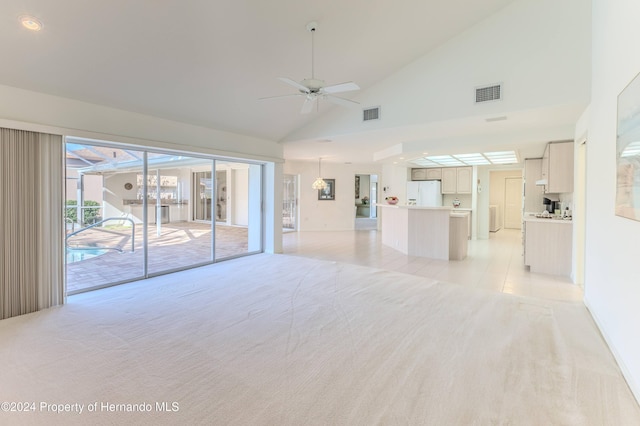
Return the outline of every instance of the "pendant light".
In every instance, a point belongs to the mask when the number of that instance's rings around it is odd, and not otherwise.
[[[313,182],[312,187],[313,189],[317,190],[321,190],[326,188],[327,187],[327,183],[325,182],[321,176],[321,157],[319,158],[318,175],[319,177]]]

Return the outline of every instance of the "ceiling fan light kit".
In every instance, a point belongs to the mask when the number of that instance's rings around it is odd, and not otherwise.
[[[260,100],[265,100],[298,96],[306,98],[300,112],[304,114],[311,112],[315,106],[317,109],[320,99],[327,100],[335,104],[345,106],[349,106],[360,105],[356,101],[336,96],[334,94],[343,92],[359,90],[359,86],[353,82],[348,82],[327,86],[325,86],[325,80],[315,79],[314,68],[314,35],[318,27],[317,22],[314,21],[307,23],[306,28],[311,34],[312,41],[311,45],[312,49],[311,60],[311,77],[298,82],[289,78],[283,77],[277,78],[282,82],[291,86],[297,89],[299,93],[293,94],[260,98]]]

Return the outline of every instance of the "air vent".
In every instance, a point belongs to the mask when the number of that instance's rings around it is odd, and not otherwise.
[[[475,102],[478,103],[500,100],[502,95],[501,84],[487,86],[476,88]]]
[[[380,107],[374,107],[372,108],[364,109],[363,112],[363,121],[379,120],[380,118]]]

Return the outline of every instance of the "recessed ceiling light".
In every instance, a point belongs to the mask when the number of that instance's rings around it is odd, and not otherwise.
[[[43,26],[42,22],[38,19],[32,16],[27,15],[23,15],[19,17],[19,19],[22,25],[26,28],[33,31],[40,31],[43,27]]]

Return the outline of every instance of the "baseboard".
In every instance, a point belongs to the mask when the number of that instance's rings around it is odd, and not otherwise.
[[[625,380],[636,400],[639,405],[640,403],[640,387],[634,379],[619,353],[607,334],[604,330],[601,322],[595,314],[586,298],[585,297],[584,302],[586,307],[597,326],[602,336],[614,357],[620,369]]]

